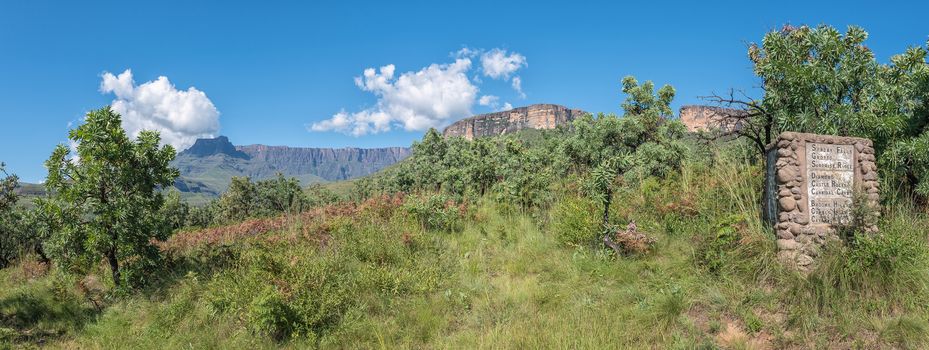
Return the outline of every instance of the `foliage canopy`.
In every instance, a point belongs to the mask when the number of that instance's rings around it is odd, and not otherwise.
[[[159,147],[160,137],[156,131],[142,131],[135,140],[130,140],[121,125],[121,117],[108,106],[88,113],[83,124],[70,132],[69,138],[76,144],[76,158],[69,158],[69,149],[63,145],[58,145],[46,163],[48,175],[45,185],[51,194],[46,206],[47,214],[62,224],[51,236],[47,246],[56,263],[67,269],[83,268],[92,265],[97,258],[104,257],[110,267],[114,285],[127,286],[126,282],[143,283],[147,274],[158,266],[160,254],[153,241],[166,239],[171,230],[168,219],[160,215],[164,199],[160,189],[172,185],[179,172],[168,165],[175,155],[175,150],[169,145]]]

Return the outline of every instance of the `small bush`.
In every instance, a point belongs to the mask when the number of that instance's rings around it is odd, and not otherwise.
[[[924,234],[917,231],[910,232],[890,229],[877,235],[858,234],[852,246],[830,245],[819,259],[818,265],[808,278],[809,286],[797,288],[807,289],[822,307],[828,307],[839,304],[834,301],[876,298],[887,304],[905,304],[918,305],[920,298],[929,295],[929,250],[926,245]]]
[[[679,284],[669,283],[666,287],[661,289],[657,294],[657,298],[653,311],[657,319],[665,326],[669,326],[677,322],[679,317],[688,307],[688,303],[685,297],[684,291]]]
[[[919,239],[918,235],[904,235],[896,231],[875,235],[859,235],[856,239],[852,248],[849,252],[848,267],[849,273],[856,275],[867,274],[884,282],[889,282],[898,277],[909,277],[902,275],[912,272],[924,264],[927,257],[925,238]]]
[[[741,236],[740,231],[745,229],[746,225],[744,216],[734,214],[721,220],[714,225],[715,231],[707,236],[698,236],[698,252],[697,257],[698,263],[710,272],[718,275],[728,262],[728,255],[736,248]]]
[[[598,218],[596,205],[592,200],[578,196],[569,195],[564,198],[555,205],[551,213],[551,217],[553,230],[559,241],[568,245],[588,245],[598,239],[598,235],[600,232],[600,219]]]
[[[459,227],[462,212],[451,198],[441,194],[433,195],[412,197],[406,202],[404,206],[409,214],[420,223],[423,229],[429,229],[450,232]]]
[[[296,322],[294,313],[279,292],[272,287],[268,286],[264,291],[255,297],[249,305],[247,318],[249,327],[254,333],[271,337],[276,340],[282,340],[290,337],[293,332]]]
[[[269,336],[279,341],[295,337],[313,339],[338,324],[347,309],[357,301],[351,297],[351,286],[357,285],[357,275],[348,269],[350,263],[335,256],[317,256],[304,248],[296,251],[265,247],[244,255],[237,269],[222,274],[213,283],[212,293],[207,296],[211,307],[218,312],[239,314],[245,321],[244,326],[255,334]],[[298,254],[306,258],[296,258]]]
[[[639,232],[634,220],[627,225],[625,229],[621,229],[611,226],[609,230],[613,232],[612,238],[624,254],[641,254],[648,253],[657,241],[654,237],[649,236],[643,233]]]

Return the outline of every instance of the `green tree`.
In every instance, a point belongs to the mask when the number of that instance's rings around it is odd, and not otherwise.
[[[201,206],[194,206],[189,208],[184,225],[188,227],[194,227],[205,228],[221,222],[219,201],[215,200]]]
[[[591,171],[588,181],[584,185],[584,189],[588,196],[597,201],[603,207],[601,227],[607,227],[609,223],[609,210],[616,185],[617,170],[621,167],[614,164],[614,163],[623,161],[618,158],[616,159],[606,160],[601,163]]]
[[[476,188],[477,192],[482,196],[491,188],[496,180],[495,168],[497,168],[498,156],[498,150],[494,141],[488,138],[479,138],[470,143],[472,154],[471,162],[467,164],[469,183]]]
[[[929,127],[923,133],[918,136],[898,141],[892,145],[879,161],[895,176],[898,182],[911,189],[924,199],[929,197]]]
[[[860,27],[850,25],[844,34],[831,26],[823,25],[815,27],[788,25],[764,35],[761,45],[751,44],[747,54],[753,65],[754,72],[761,80],[764,96],[759,100],[743,100],[713,96],[711,100],[744,108],[749,113],[732,117],[742,119],[743,135],[753,138],[760,150],[782,131],[793,131],[872,138],[880,150],[910,129],[923,127],[925,122],[913,124],[914,113],[925,112],[927,72],[924,49],[916,47],[892,58],[890,64],[880,64],[865,43],[869,34]]]
[[[159,213],[164,201],[160,189],[172,185],[179,172],[168,164],[175,156],[175,150],[169,145],[159,147],[160,137],[156,131],[142,131],[135,140],[130,140],[121,125],[121,117],[108,106],[88,113],[83,124],[70,132],[69,137],[76,145],[76,159],[69,158],[69,149],[63,145],[57,146],[45,164],[48,170],[46,185],[51,197],[47,211],[58,219],[62,226],[52,234],[49,250],[55,261],[69,268],[78,267],[83,262],[89,265],[101,256],[106,259],[111,271],[113,282],[118,286],[127,286],[130,282],[141,282],[149,271],[157,266],[161,254],[152,241],[166,239],[171,229]]]
[[[615,163],[630,169],[624,174],[628,177],[642,178],[650,176],[663,177],[679,169],[686,153],[686,148],[682,140],[687,128],[679,121],[670,119],[673,113],[670,107],[676,92],[671,85],[665,85],[656,92],[650,80],[640,85],[634,77],[628,76],[623,79],[623,91],[627,96],[622,106],[624,115],[620,122],[620,137],[624,146],[629,150],[619,154],[627,153],[630,158],[623,162]]]
[[[330,204],[339,201],[339,196],[335,192],[321,184],[313,184],[306,189],[307,206],[313,207]]]
[[[18,256],[20,248],[20,241],[19,237],[21,229],[21,223],[20,216],[16,208],[16,204],[18,200],[18,196],[15,190],[18,185],[18,176],[10,174],[6,172],[4,163],[0,163],[0,173],[3,177],[0,180],[0,268],[6,267]]]
[[[493,187],[499,201],[513,205],[520,209],[525,210],[542,207],[550,201],[550,193],[548,189],[552,179],[551,157],[538,148],[530,147],[524,142],[514,137],[504,137],[500,142],[500,149],[495,153],[497,160],[490,160],[496,165],[495,170],[497,181]]]
[[[589,171],[589,179],[585,188],[588,195],[598,201],[603,207],[603,225],[605,229],[609,222],[609,210],[617,177],[623,176],[634,180],[650,176],[664,176],[679,169],[687,151],[682,140],[686,128],[678,121],[669,119],[672,114],[670,106],[675,94],[673,87],[665,85],[656,92],[651,81],[640,84],[634,77],[628,76],[622,80],[622,91],[627,95],[622,105],[624,117],[600,114],[596,119],[588,115],[574,121],[574,133],[566,140],[561,149],[565,159],[578,171]]]
[[[627,95],[622,105],[624,112],[623,118],[610,114],[600,114],[595,118],[589,115],[577,119],[574,123],[574,132],[565,142],[561,150],[574,168],[580,171],[588,171],[599,166],[603,162],[620,158],[629,158],[630,162],[613,162],[614,165],[640,166],[636,173],[661,176],[679,166],[684,146],[680,141],[686,129],[679,121],[669,119],[672,114],[670,106],[675,94],[674,88],[667,84],[655,92],[653,82],[647,81],[641,85],[634,77],[628,76],[622,80],[622,91]],[[619,174],[624,174],[626,169],[618,169]],[[644,147],[646,151],[636,155]]]
[[[223,220],[228,221],[251,217],[256,214],[258,207],[257,203],[258,195],[258,191],[256,185],[247,177],[232,177],[229,188],[222,195],[219,200],[220,214]]]
[[[298,212],[302,210],[306,204],[307,199],[300,185],[299,181],[295,178],[288,178],[279,173],[276,178],[267,180],[258,181],[255,186],[258,203],[257,206],[261,212],[268,214],[272,214],[288,212]]]
[[[351,195],[351,199],[355,201],[362,201],[374,195],[377,190],[375,182],[371,177],[363,177],[353,182],[353,191]]]
[[[892,57],[888,81],[888,85],[901,97],[897,99],[897,107],[907,116],[908,121],[902,136],[889,141],[886,150],[877,149],[879,157],[878,161],[887,174],[891,175],[894,182],[899,183],[902,187],[911,189],[925,200],[929,197],[929,63],[926,62],[927,50],[919,47],[912,47],[902,54]]]
[[[740,107],[741,111],[726,116],[726,124],[739,126],[726,132],[751,139],[762,159],[766,147],[782,131],[792,131],[870,138],[874,143],[879,163],[890,170],[885,172],[923,195],[929,195],[929,170],[922,160],[929,157],[929,151],[923,145],[929,117],[929,68],[926,62],[926,49],[915,46],[891,58],[889,64],[880,64],[865,43],[869,34],[861,27],[851,26],[843,33],[830,26],[822,25],[815,27],[788,25],[764,35],[761,45],[751,44],[748,54],[765,95],[760,99],[752,99],[743,94],[738,98],[732,90],[727,97],[715,95],[707,98],[723,105]],[[883,156],[887,150],[892,150],[889,156]]]
[[[165,200],[160,212],[164,219],[172,230],[176,230],[184,227],[187,223],[190,212],[190,206],[182,200],[179,190],[171,189],[166,192]]]
[[[471,182],[471,173],[473,165],[478,163],[473,150],[471,142],[461,137],[454,137],[445,141],[446,145],[446,151],[440,164],[441,172],[441,180],[443,184],[443,189],[447,192],[458,195],[463,195],[465,192],[475,188],[475,184]]]
[[[445,138],[437,131],[431,127],[426,133],[421,142],[414,142],[412,151],[414,156],[412,164],[413,170],[418,176],[415,180],[420,188],[439,191],[441,188],[443,173],[443,164],[448,148]]]
[[[49,198],[36,198],[33,202],[33,208],[23,214],[22,219],[22,243],[26,250],[31,249],[42,262],[47,263],[52,262],[45,250],[44,243],[56,232],[60,230],[63,225],[59,213],[59,208],[53,204]]]
[[[0,172],[3,176],[0,180],[0,212],[12,211],[18,200],[18,196],[15,190],[18,185],[18,175],[6,173],[5,167],[5,163],[0,162]]]

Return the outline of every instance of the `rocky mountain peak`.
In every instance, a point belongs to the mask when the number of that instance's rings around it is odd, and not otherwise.
[[[218,154],[224,154],[233,158],[250,159],[249,155],[236,149],[226,136],[220,136],[215,138],[197,139],[194,145],[180,153],[183,155],[187,155],[199,157],[206,157]]]

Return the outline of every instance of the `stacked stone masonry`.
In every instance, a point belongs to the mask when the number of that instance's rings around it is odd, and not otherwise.
[[[831,240],[839,240],[839,229],[857,224],[866,233],[877,233],[876,218],[880,215],[879,200],[879,186],[873,146],[869,139],[786,132],[780,135],[768,148],[765,187],[765,218],[775,226],[779,259],[786,264],[794,266],[803,271],[809,270],[824,245]],[[857,212],[862,218],[854,217]]]

